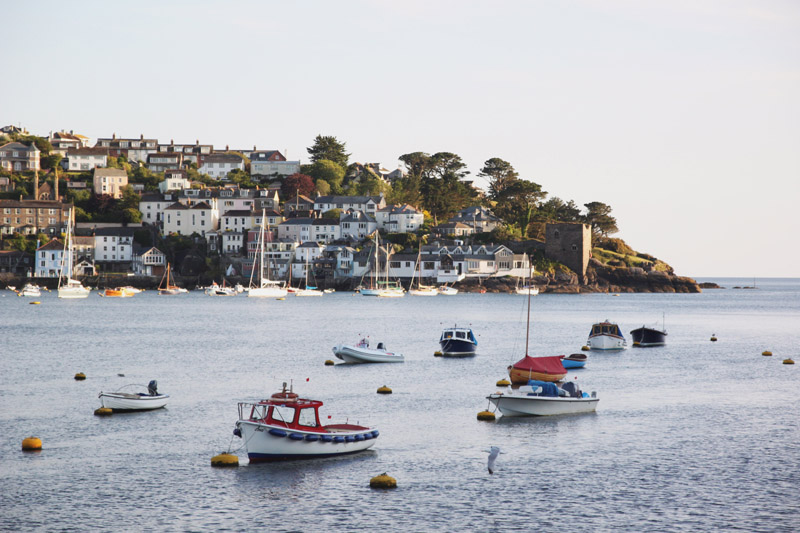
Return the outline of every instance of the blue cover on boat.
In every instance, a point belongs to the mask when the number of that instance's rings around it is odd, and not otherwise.
[[[379,431],[377,430],[373,430],[372,432],[373,438],[377,438],[379,435]]]
[[[304,437],[308,441],[316,441],[320,440],[320,436],[312,434],[308,434]]]
[[[360,435],[355,435],[355,440],[357,441],[361,441],[365,440],[365,439],[364,435],[362,435],[358,434]]]
[[[539,393],[540,396],[555,397],[559,397],[558,388],[554,383],[535,380],[529,380],[528,383],[529,386],[537,387],[541,387],[543,392]]]
[[[320,441],[327,442],[332,442],[334,438],[329,435],[320,435]]]
[[[344,437],[340,436],[337,436],[333,438],[333,441],[336,443],[340,443],[345,441]]]
[[[269,433],[275,436],[280,437],[286,437],[287,433],[285,431],[278,429],[274,428],[270,428],[272,429],[269,429]]]
[[[348,442],[353,442],[355,441],[355,437],[351,435],[349,435],[345,437],[345,440]]]
[[[292,433],[290,435],[289,433],[289,438],[293,440],[304,440],[304,436],[300,434]]]

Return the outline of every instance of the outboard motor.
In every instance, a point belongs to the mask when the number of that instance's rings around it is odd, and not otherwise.
[[[385,350],[384,344],[381,342],[380,341],[377,345],[377,349],[380,350]]]
[[[155,396],[158,395],[157,386],[157,381],[155,380],[151,380],[148,385],[148,391],[151,396]]]
[[[577,386],[574,382],[566,382],[560,387],[568,393],[570,397],[580,397],[580,392]]]

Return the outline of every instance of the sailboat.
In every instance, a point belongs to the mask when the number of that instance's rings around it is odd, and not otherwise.
[[[310,250],[306,250],[305,278],[305,286],[303,289],[299,289],[295,291],[296,296],[322,296],[324,292],[314,286],[309,286],[308,282],[309,270],[309,260]]]
[[[386,298],[402,297],[406,294],[399,282],[389,280],[389,271],[391,252],[390,245],[387,245],[386,252],[386,256],[385,281],[378,281],[379,288],[378,296]]]
[[[417,260],[417,270],[414,271],[417,276],[417,284],[414,288],[414,275],[412,275],[411,285],[408,292],[412,295],[417,296],[436,296],[439,292],[436,287],[427,285],[422,285],[422,272],[421,249],[420,247]]]
[[[359,289],[360,294],[366,296],[380,296],[380,290],[378,289],[377,274],[379,267],[379,234],[376,230],[375,234],[374,249],[375,252],[374,257],[373,267],[371,270],[370,283],[369,287],[363,287]]]
[[[170,263],[167,263],[167,267],[158,289],[159,295],[175,295],[187,292],[189,292],[185,289],[183,289],[175,285],[171,284],[170,277],[171,271],[171,267]]]
[[[505,416],[538,416],[594,412],[599,401],[596,392],[588,393],[581,391],[576,381],[569,382],[559,385],[555,383],[565,377],[567,373],[561,362],[561,356],[533,358],[528,355],[530,328],[530,308],[532,291],[528,291],[526,343],[524,358],[508,368],[512,383],[525,384],[514,391],[496,392],[485,397]]]
[[[74,211],[70,208],[65,242],[61,260],[57,293],[59,298],[72,299],[87,298],[91,290],[82,285],[80,281],[72,279],[73,247],[72,236]]]
[[[262,209],[262,219],[258,242],[257,255],[259,259],[259,280],[258,284],[254,283],[253,277],[256,269],[252,268],[248,293],[248,297],[269,297],[282,298],[286,296],[288,292],[284,284],[278,281],[270,280],[269,263],[267,266],[265,276],[265,262],[264,258],[265,248],[266,211]]]
[[[517,278],[517,285],[515,289],[516,294],[524,295],[529,294],[534,296],[539,294],[539,288],[529,283],[520,287],[520,282],[522,278]]]

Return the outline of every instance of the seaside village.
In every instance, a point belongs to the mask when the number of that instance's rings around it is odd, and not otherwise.
[[[300,173],[301,161],[288,159],[280,150],[218,149],[206,143],[176,144],[142,136],[135,138],[103,137],[93,142],[78,133],[61,131],[47,135],[53,153],[62,156],[55,180],[52,171],[42,172],[39,149],[34,143],[8,142],[0,146],[0,193],[15,191],[9,174],[29,175],[33,181],[33,195],[0,200],[0,233],[6,244],[16,235],[45,235],[53,239],[37,248],[34,255],[3,246],[0,255],[0,275],[33,278],[75,278],[131,275],[163,278],[171,260],[158,245],[167,236],[184,236],[194,244],[183,256],[178,274],[199,276],[208,256],[218,258],[221,278],[234,277],[247,281],[258,267],[261,253],[271,279],[325,286],[356,287],[376,271],[386,280],[418,280],[450,286],[467,278],[512,277],[523,279],[530,274],[529,254],[473,237],[489,234],[501,221],[487,208],[476,205],[463,209],[447,221],[430,221],[413,205],[389,205],[383,194],[366,196],[308,195],[297,193],[284,199],[280,186],[287,177]],[[97,196],[119,199],[129,190],[137,193],[141,222],[75,222],[71,237],[71,272],[61,274],[73,204],[67,201],[69,190],[86,190]],[[591,241],[588,224],[548,224],[547,243],[538,243],[549,258],[562,262],[580,275],[585,273]],[[159,176],[158,189],[146,190],[145,184],[131,181],[127,170],[108,167],[109,158],[123,158],[132,168],[143,167]],[[355,164],[388,183],[404,175],[404,169],[385,170],[379,163]],[[230,175],[246,171],[247,160],[252,181],[267,185],[244,188],[230,181]],[[217,182],[212,186],[189,179],[189,167]],[[402,242],[402,235],[416,235],[409,246],[390,247],[390,242]],[[149,234],[149,244],[141,244],[136,236]],[[20,132],[19,128],[8,126],[1,133]]]

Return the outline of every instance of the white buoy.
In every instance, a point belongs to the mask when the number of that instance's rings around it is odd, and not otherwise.
[[[489,474],[494,474],[496,460],[498,456],[501,452],[499,447],[493,445],[488,451],[489,455],[487,465]]]

